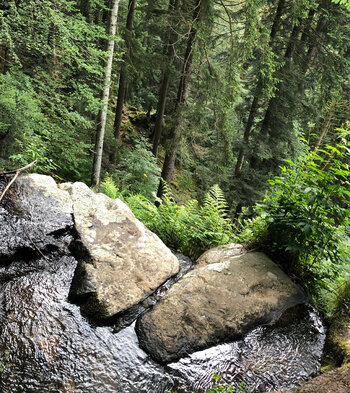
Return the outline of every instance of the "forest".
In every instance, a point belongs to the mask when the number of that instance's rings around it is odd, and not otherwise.
[[[80,181],[115,198],[119,197],[128,203],[138,217],[170,246],[195,258],[208,247],[232,241],[248,242],[251,247],[259,246],[283,262],[287,271],[295,275],[319,300],[330,283],[339,289],[339,272],[342,272],[341,293],[347,280],[347,260],[349,207],[350,33],[350,12],[347,1],[325,0],[91,0],[1,0],[0,8],[0,170],[13,170],[37,160],[34,171],[52,175],[58,182]],[[330,314],[338,307],[323,305]]]
[[[157,234],[171,250],[183,253],[194,261],[205,251],[216,246],[233,243],[241,244],[245,251],[262,251],[287,273],[290,279],[301,286],[328,326],[349,327],[350,303],[350,0],[0,0],[0,212],[0,222],[6,222],[6,200],[10,177],[14,181],[23,169],[53,177],[57,183],[82,182],[91,195],[123,200],[146,227]],[[47,251],[55,265],[58,252],[55,245],[41,249],[24,233],[33,251],[22,271],[31,273],[32,253],[45,264]],[[326,348],[326,367],[349,366],[350,343],[348,339],[347,356],[340,361],[338,355]],[[220,385],[220,376],[214,373],[214,387],[207,392],[250,391],[244,384],[239,389]],[[9,353],[0,344],[0,374],[12,365]],[[72,378],[61,391],[75,391]],[[63,239],[68,229],[62,228],[55,233]],[[98,330],[86,324],[91,338]],[[0,281],[16,286],[5,274]],[[70,269],[62,262],[62,278]],[[49,356],[56,357],[56,349],[50,350]],[[71,314],[67,313],[68,327],[72,321]],[[46,345],[38,344],[45,356]],[[59,340],[47,346],[57,348]],[[32,290],[30,284],[24,297]]]

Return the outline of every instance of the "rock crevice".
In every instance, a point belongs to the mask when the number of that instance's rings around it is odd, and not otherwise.
[[[130,209],[120,200],[113,200],[102,194],[95,194],[83,183],[57,185],[51,177],[37,174],[19,176],[13,187],[5,196],[0,207],[0,236],[2,240],[0,247],[0,263],[9,264],[14,260],[33,260],[43,258],[48,254],[54,252],[71,253],[78,262],[70,293],[72,300],[79,301],[83,313],[96,320],[112,317],[134,306],[149,296],[164,282],[179,271],[179,264],[177,259],[155,234],[151,233],[143,224],[136,219]]]

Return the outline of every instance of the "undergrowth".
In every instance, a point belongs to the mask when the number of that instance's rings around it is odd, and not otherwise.
[[[338,307],[335,303],[340,300],[340,288],[350,288],[349,281],[340,277],[340,272],[344,272],[349,260],[349,239],[347,232],[350,220],[350,193],[348,180],[350,175],[349,163],[350,159],[350,144],[346,140],[335,146],[328,145],[316,152],[306,149],[306,153],[296,162],[287,161],[287,165],[283,167],[281,175],[270,181],[271,187],[269,194],[264,201],[257,205],[255,212],[256,216],[253,220],[245,220],[240,238],[264,250],[293,277],[307,289],[317,304],[331,314]],[[343,298],[349,298],[350,289],[344,290]]]
[[[237,239],[233,232],[232,222],[228,215],[228,208],[222,191],[218,185],[213,185],[206,194],[201,205],[195,200],[190,200],[182,205],[177,204],[169,187],[165,184],[165,192],[162,202],[158,208],[152,201],[141,194],[133,194],[126,196],[121,192],[115,184],[111,176],[107,175],[101,184],[100,190],[112,198],[118,197],[127,203],[137,218],[160,237],[167,246],[183,253],[192,258],[196,258],[207,249],[222,244],[226,244]]]
[[[208,191],[201,206],[196,200],[190,200],[181,205],[176,203],[168,186],[162,204],[157,208],[151,200],[139,194],[125,196],[114,186],[112,178],[106,178],[101,187],[103,191],[112,197],[121,196],[140,220],[169,246],[193,258],[197,258],[202,252],[211,247],[235,241],[249,243],[252,248],[258,248],[264,251],[292,277],[306,289],[317,307],[330,316],[340,311],[349,313],[350,285],[349,253],[350,247],[349,227],[350,223],[350,193],[348,180],[350,176],[350,143],[345,140],[335,146],[328,145],[316,152],[306,148],[305,154],[296,162],[286,161],[286,166],[282,167],[282,174],[270,181],[270,191],[266,199],[255,207],[255,219],[241,220],[241,232],[238,236],[234,234],[232,222],[227,214],[227,205],[221,189],[216,185]]]

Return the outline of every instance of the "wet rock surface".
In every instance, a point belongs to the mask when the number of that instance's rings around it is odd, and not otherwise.
[[[266,324],[272,324],[277,321],[284,311],[298,304],[307,302],[307,298],[300,288],[295,284],[264,254],[256,252],[235,256],[228,255],[220,261],[195,268],[188,273],[177,283],[168,292],[151,311],[143,315],[137,322],[137,332],[142,348],[157,361],[163,363],[171,362],[197,350],[205,348],[223,342],[236,339],[257,325]]]
[[[166,366],[159,365],[140,349],[134,325],[126,326],[142,311],[155,304],[181,275],[170,279],[144,300],[139,308],[119,319],[118,333],[111,327],[93,325],[81,313],[80,307],[67,301],[73,278],[76,274],[77,258],[83,257],[91,262],[89,250],[84,248],[74,227],[72,202],[68,194],[58,189],[51,178],[31,175],[17,180],[8,192],[0,205],[0,247],[4,263],[0,267],[0,363],[7,365],[0,374],[0,393],[61,393],[65,392],[86,393],[106,392],[125,393],[162,393],[172,391],[184,393],[203,393],[212,386],[212,371],[217,371],[225,382],[233,384],[237,389],[242,379],[246,386],[252,385],[255,392],[260,392],[262,387],[287,389],[299,385],[299,380],[305,380],[318,372],[324,337],[323,325],[318,316],[312,311],[288,320],[285,326],[262,326],[252,331],[240,341],[227,343],[198,352]],[[180,257],[180,263],[184,272],[191,267],[191,262]],[[0,178],[0,193],[5,184]],[[177,317],[175,313],[172,317],[176,324]]]
[[[195,264],[199,267],[202,267],[212,263],[217,263],[226,259],[236,256],[242,255],[245,251],[243,244],[230,243],[232,244],[223,245],[209,249],[200,256]]]
[[[251,331],[243,340],[224,344],[191,355],[167,366],[159,365],[140,349],[138,340],[132,325],[115,334],[112,328],[92,326],[82,315],[78,306],[67,301],[68,294],[76,263],[73,258],[66,257],[60,258],[53,253],[49,257],[54,269],[47,269],[47,262],[41,258],[33,261],[15,261],[8,266],[0,266],[0,361],[4,360],[3,355],[7,351],[9,365],[0,376],[0,393],[7,393],[74,393],[163,393],[167,392],[188,393],[204,393],[213,385],[212,374],[214,370],[222,376],[222,382],[234,385],[237,389],[242,380],[246,386],[252,386],[253,393],[279,388],[287,389],[299,385],[301,380],[306,380],[318,372],[324,338],[322,323],[314,311],[304,316],[299,314],[297,318],[286,326],[263,326]]]
[[[46,252],[56,249],[65,248],[70,242],[69,235],[65,240],[65,235],[69,234],[73,227],[73,209],[71,200],[68,193],[58,188],[54,180],[50,177],[36,174],[22,176],[16,180],[15,184],[7,192],[0,206],[0,263],[6,264],[15,259],[27,259],[34,258],[41,253],[45,255]]]
[[[180,269],[179,273],[169,279],[163,284],[154,292],[144,300],[137,304],[131,307],[124,312],[120,313],[110,321],[113,328],[114,332],[118,332],[131,324],[142,314],[146,311],[154,306],[167,292],[175,282],[179,281],[184,275],[187,271],[191,269],[193,263],[189,258],[184,255],[179,253],[175,253],[175,255],[179,261]]]
[[[36,174],[32,174],[19,177],[6,194],[0,206],[0,263],[9,264],[18,260],[33,260],[47,257],[48,268],[51,264],[47,256],[51,253],[74,256],[78,261],[70,294],[72,300],[80,302],[83,313],[97,320],[110,317],[129,309],[147,298],[170,277],[176,275],[179,270],[178,260],[160,239],[135,218],[130,209],[121,200],[113,200],[102,194],[94,194],[84,183],[65,184],[58,187],[52,177]],[[6,180],[1,180],[0,191],[6,186]]]
[[[177,274],[179,270],[179,264],[177,259],[161,240],[136,219],[130,209],[120,200],[113,200],[102,194],[95,194],[84,183],[60,184],[61,189],[69,192],[73,203],[75,226],[79,239],[75,242],[75,250],[78,261],[78,266],[73,280],[70,296],[72,300],[80,302],[82,311],[88,316],[98,320],[109,318],[121,313],[145,299],[170,277]]]

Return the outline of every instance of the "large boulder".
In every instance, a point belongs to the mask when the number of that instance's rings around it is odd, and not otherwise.
[[[245,252],[243,244],[232,243],[230,244],[222,245],[210,249],[203,253],[198,259],[196,263],[197,267],[202,267],[214,263],[221,262],[231,257],[238,256]]]
[[[198,350],[223,342],[236,339],[254,327],[261,324],[273,324],[289,308],[308,300],[300,288],[295,284],[266,256],[258,251],[234,256],[237,252],[237,245],[232,245],[231,253],[227,248],[216,250],[206,254],[206,258],[200,258],[201,265],[188,273],[177,283],[168,292],[151,311],[143,315],[137,322],[137,331],[140,343],[143,349],[157,361],[163,363],[171,362]],[[213,259],[214,253],[224,259],[218,260]],[[209,258],[212,263],[206,263]]]
[[[69,232],[74,227],[72,202],[68,193],[58,188],[55,182],[51,177],[37,174],[21,175],[7,192],[0,206],[0,263],[10,263],[14,258],[19,259],[27,259],[34,258],[52,249],[61,247],[61,239],[65,232]],[[6,184],[2,182],[2,190]]]
[[[70,295],[72,300],[80,302],[83,313],[96,319],[104,319],[113,317],[145,299],[165,281],[179,271],[179,264],[177,259],[158,237],[150,231],[140,222],[134,216],[130,209],[119,199],[113,200],[103,194],[95,194],[84,183],[60,184],[61,189],[68,191],[73,202],[75,225],[78,237],[75,247],[75,255],[78,260],[78,265],[73,281]]]

